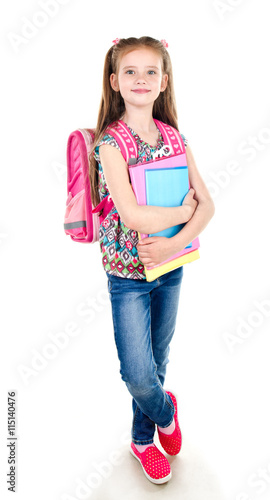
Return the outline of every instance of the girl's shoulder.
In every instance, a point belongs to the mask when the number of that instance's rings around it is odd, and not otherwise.
[[[121,148],[114,135],[114,131],[116,131],[120,126],[120,129],[122,124],[123,123],[118,120],[109,124],[104,132],[104,133],[101,139],[97,145],[94,152],[94,156],[97,162],[100,162],[99,152],[99,148],[103,145],[109,145],[115,147],[121,152]]]
[[[117,148],[119,151],[120,149],[120,148],[117,142],[113,136],[106,132],[105,132],[101,139],[97,145],[95,149],[94,156],[97,162],[100,162],[99,150],[100,146],[105,145],[110,145]]]

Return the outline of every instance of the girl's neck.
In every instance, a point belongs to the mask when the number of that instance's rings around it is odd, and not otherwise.
[[[152,133],[156,130],[156,126],[152,114],[152,110],[147,112],[144,110],[132,109],[132,113],[128,110],[125,111],[122,120],[132,129],[137,132],[148,134]]]

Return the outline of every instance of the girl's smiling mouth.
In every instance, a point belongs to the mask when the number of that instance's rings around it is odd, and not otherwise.
[[[131,91],[139,94],[144,94],[150,92],[150,90],[144,89],[135,89]]]

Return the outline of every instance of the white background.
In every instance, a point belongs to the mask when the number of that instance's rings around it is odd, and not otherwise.
[[[269,6],[267,0],[181,1],[115,2],[14,0],[1,7],[1,203],[0,220],[1,295],[0,498],[11,498],[6,482],[8,469],[7,426],[7,392],[16,390],[17,417],[16,472],[17,498],[31,500],[118,499],[149,498],[154,494],[163,498],[249,500],[270,498],[269,320],[270,312],[269,268],[269,169],[270,147],[269,70]],[[177,326],[172,344],[166,386],[177,393],[183,438],[183,453],[171,461],[173,478],[166,486],[158,487],[145,480],[138,464],[128,452],[131,417],[131,398],[119,374],[119,364],[113,338],[110,304],[106,295],[106,280],[98,245],[77,245],[64,234],[63,224],[66,196],[66,145],[68,136],[74,129],[95,126],[101,92],[103,60],[114,38],[144,35],[167,40],[173,65],[180,129],[188,139],[199,169],[215,201],[216,214],[200,237],[200,259],[184,269]]]

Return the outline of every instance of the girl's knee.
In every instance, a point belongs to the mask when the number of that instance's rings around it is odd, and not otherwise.
[[[125,382],[129,391],[136,400],[136,396],[146,396],[151,393],[158,383],[156,377],[152,376],[138,376],[134,377],[128,379],[130,380],[125,380]]]

